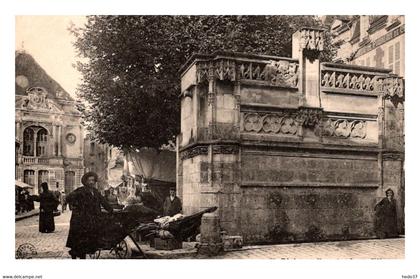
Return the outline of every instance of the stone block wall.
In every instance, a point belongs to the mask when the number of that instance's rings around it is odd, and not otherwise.
[[[242,188],[241,215],[241,222],[242,234],[246,243],[284,243],[308,241],[337,240],[367,238],[374,237],[373,230],[373,209],[377,201],[375,188],[350,188],[328,187],[311,188],[301,187],[270,187],[250,186]]]

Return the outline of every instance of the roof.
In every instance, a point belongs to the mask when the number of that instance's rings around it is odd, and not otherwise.
[[[15,95],[27,95],[26,90],[31,87],[41,87],[45,89],[48,93],[48,98],[53,98],[64,99],[73,101],[73,99],[68,92],[63,89],[59,83],[58,83],[46,73],[46,72],[35,60],[31,55],[23,51],[17,51],[15,55],[15,74],[16,78],[15,89]]]

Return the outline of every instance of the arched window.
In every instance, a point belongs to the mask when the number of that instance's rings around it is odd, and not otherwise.
[[[37,133],[37,143],[36,141],[37,149],[36,156],[41,156],[46,155],[47,146],[48,140],[48,133],[46,129],[44,128],[40,128]]]
[[[23,139],[23,155],[26,156],[34,156],[34,134],[34,130],[30,127],[29,127],[24,130]]]

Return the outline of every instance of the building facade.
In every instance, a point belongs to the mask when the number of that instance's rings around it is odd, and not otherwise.
[[[378,15],[372,16],[364,15],[362,16],[335,16],[325,17],[324,20],[329,22],[333,38],[333,43],[338,47],[337,54],[337,62],[339,61],[355,65],[390,69],[392,73],[402,77],[405,77],[405,20],[404,16],[392,16]]]
[[[103,191],[109,187],[109,164],[112,158],[113,154],[113,148],[107,144],[102,144],[93,139],[89,135],[84,138],[84,164],[86,172],[92,171],[98,174],[98,182],[97,186],[99,190]]]
[[[20,142],[16,167],[16,178],[34,187],[33,192],[38,194],[41,182],[48,182],[50,189],[60,189],[68,193],[80,185],[80,179],[84,172],[83,159],[83,130],[80,113],[76,110],[76,103],[67,92],[42,69],[32,56],[24,52],[16,52],[15,61],[16,65],[15,108],[16,139]]]
[[[293,35],[293,58],[235,53],[220,52],[209,55],[194,55],[181,70],[181,132],[177,140],[177,192],[182,197],[184,214],[191,214],[205,208],[217,205],[222,228],[230,235],[243,235],[245,243],[290,242],[370,238],[374,236],[374,205],[385,196],[385,189],[392,188],[397,200],[398,228],[401,234],[404,228],[403,139],[403,117],[404,83],[387,69],[332,63],[320,63],[319,56],[324,46],[324,31],[305,27]]]

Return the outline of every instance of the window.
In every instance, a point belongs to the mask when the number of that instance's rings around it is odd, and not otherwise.
[[[37,132],[37,156],[42,156],[46,155],[47,146],[48,138],[48,133],[46,129],[42,128]]]
[[[393,70],[394,70],[393,65],[394,67],[394,58],[393,60],[394,56],[394,46],[392,45],[388,47],[388,67]]]
[[[41,183],[46,182],[48,183],[49,173],[47,170],[39,170],[38,173],[38,185],[40,186]]]
[[[34,186],[35,184],[35,171],[33,170],[24,170],[24,183]]]
[[[92,142],[90,144],[90,154],[94,154],[95,148],[95,144],[96,143]]]
[[[34,156],[34,131],[29,127],[24,130],[23,141],[23,155],[26,156]]]
[[[394,44],[396,45],[392,45],[388,47],[388,68],[391,69],[394,74],[400,75],[400,61],[401,53],[400,42],[398,42]]]
[[[400,75],[400,50],[400,42],[397,42],[395,45],[395,54],[394,69],[394,73],[398,75]]]

